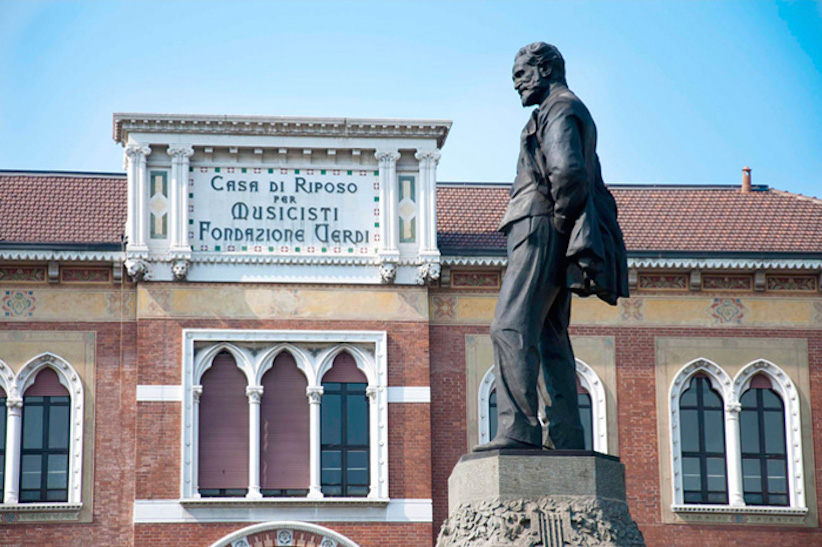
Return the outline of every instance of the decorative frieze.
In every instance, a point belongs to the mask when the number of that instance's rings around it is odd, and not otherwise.
[[[768,275],[766,278],[766,291],[797,292],[813,292],[817,290],[817,278],[813,275]]]
[[[725,275],[703,274],[702,279],[702,290],[730,291],[751,291],[753,288],[753,280],[751,275]]]
[[[652,273],[640,273],[638,277],[637,288],[643,290],[688,290],[689,276],[684,273],[664,273],[660,274]]]
[[[451,276],[451,288],[460,289],[499,289],[501,282],[501,274],[497,271],[452,271]]]
[[[42,283],[46,281],[46,268],[42,266],[4,266],[0,268],[0,282],[9,283]]]
[[[110,268],[102,267],[95,268],[91,267],[78,268],[72,267],[63,267],[60,271],[60,281],[66,283],[81,283],[92,284],[111,283],[112,270]]]

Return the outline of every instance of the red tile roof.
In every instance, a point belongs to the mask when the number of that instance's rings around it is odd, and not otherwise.
[[[47,173],[0,173],[0,245],[7,243],[121,243],[126,217],[126,176],[110,175]]]
[[[619,219],[629,251],[822,253],[822,200],[801,196],[763,187],[754,187],[754,191],[743,194],[738,186],[724,187],[615,185],[610,187],[618,205]],[[494,253],[504,251],[505,239],[496,230],[508,200],[508,185],[462,185],[445,183],[438,187],[438,227],[440,248],[446,254],[454,254],[457,249]]]
[[[745,195],[736,187],[612,185],[611,189],[619,208],[619,218],[629,251],[806,253],[822,253],[822,200],[760,187]],[[5,243],[121,243],[126,217],[126,181],[124,176],[115,174],[0,172],[0,247]],[[508,185],[441,183],[438,188],[438,241],[443,254],[505,252],[505,239],[496,229],[508,200]]]

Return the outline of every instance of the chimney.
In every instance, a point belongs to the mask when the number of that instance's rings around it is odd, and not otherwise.
[[[741,193],[750,193],[752,189],[751,176],[751,168],[747,166],[742,169],[743,173],[741,191]]]

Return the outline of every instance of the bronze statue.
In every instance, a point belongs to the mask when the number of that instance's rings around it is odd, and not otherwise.
[[[537,105],[521,135],[521,145],[516,178],[510,191],[510,200],[499,229],[507,235],[508,264],[491,329],[497,380],[498,430],[494,439],[474,451],[502,449],[584,449],[584,440],[577,401],[575,361],[568,333],[572,292],[585,296],[593,294],[613,305],[628,293],[626,252],[613,197],[603,183],[596,148],[596,128],[588,109],[566,86],[564,61],[557,47],[538,41],[520,49],[515,58],[512,81],[525,107]],[[545,438],[539,421],[537,386],[540,372],[544,381],[547,430]]]

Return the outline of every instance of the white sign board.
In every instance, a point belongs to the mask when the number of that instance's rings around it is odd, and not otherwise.
[[[379,244],[379,173],[375,170],[323,168],[237,167],[210,167],[192,166],[189,175],[189,236],[194,252],[320,256],[356,256],[376,254]]]

